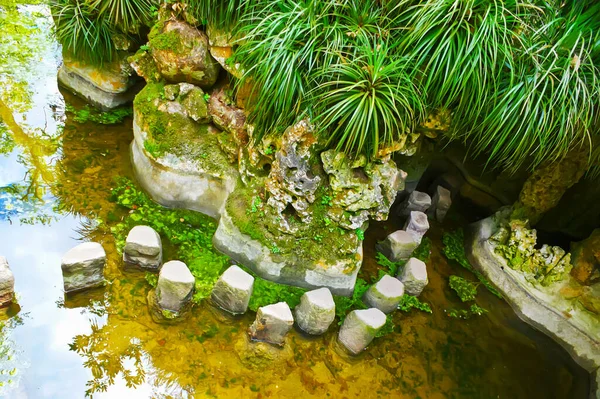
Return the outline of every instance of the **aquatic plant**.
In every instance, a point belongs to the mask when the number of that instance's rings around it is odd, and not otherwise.
[[[398,309],[404,312],[407,312],[414,308],[415,309],[428,313],[432,313],[431,307],[428,303],[422,302],[416,297],[411,295],[406,294],[402,296],[399,306],[398,304]]]
[[[477,285],[459,276],[451,275],[449,278],[449,282],[450,288],[454,290],[457,294],[462,302],[472,301],[475,300],[477,293]]]
[[[454,260],[461,266],[475,275],[484,286],[494,295],[501,299],[502,299],[502,295],[500,293],[479,271],[475,270],[466,257],[464,245],[464,233],[462,229],[458,229],[452,232],[445,232],[442,240],[444,245],[443,250],[444,255],[450,260]]]
[[[474,316],[480,316],[489,312],[485,309],[480,307],[476,304],[472,304],[468,309],[451,309],[447,311],[447,315],[453,318],[468,319]]]
[[[154,229],[171,244],[177,247],[177,254],[179,259],[186,263],[195,278],[195,292],[193,300],[198,302],[209,296],[216,281],[229,263],[227,257],[214,250],[212,246],[212,237],[216,229],[215,222],[207,216],[191,211],[165,208],[155,203],[143,192],[137,189],[132,181],[126,178],[120,178],[116,181],[116,185],[111,191],[111,199],[119,205],[131,210],[122,221],[111,228],[115,238],[118,249],[122,251],[128,232],[136,225],[148,225]]]
[[[73,114],[73,120],[79,123],[93,122],[95,123],[108,125],[122,123],[124,119],[133,115],[133,109],[130,107],[122,107],[107,111],[99,111],[91,106],[87,105],[79,109],[71,105],[67,104],[65,108],[66,112]]]

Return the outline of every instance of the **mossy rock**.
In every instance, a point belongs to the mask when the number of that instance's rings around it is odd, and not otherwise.
[[[175,83],[188,82],[206,89],[211,87],[217,80],[220,70],[220,64],[210,55],[207,35],[182,21],[170,20],[165,22],[161,22],[153,28],[149,36],[149,42],[150,52],[159,72],[168,82]]]

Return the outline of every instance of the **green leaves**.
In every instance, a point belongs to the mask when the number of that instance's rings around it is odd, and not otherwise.
[[[502,296],[498,290],[493,287],[493,286],[479,271],[475,270],[466,257],[464,246],[464,233],[462,229],[457,229],[456,231],[444,233],[442,240],[444,245],[443,252],[448,259],[456,261],[461,266],[474,274],[480,281],[492,294],[501,299],[502,299]]]
[[[475,300],[477,293],[477,285],[476,285],[461,277],[455,275],[451,275],[449,279],[449,283],[451,288],[457,293],[462,302],[466,302]]]
[[[404,294],[401,299],[398,309],[404,312],[407,312],[414,308],[427,313],[432,313],[432,309],[428,303],[421,302],[417,297],[410,295]]]
[[[342,59],[321,69],[317,77],[321,82],[315,90],[315,121],[326,138],[329,145],[350,154],[365,154],[369,157],[376,157],[381,147],[390,146],[395,142],[403,142],[419,121],[423,118],[424,110],[420,91],[408,73],[408,59],[394,55],[387,42],[363,40],[355,49],[354,57],[351,62]]]

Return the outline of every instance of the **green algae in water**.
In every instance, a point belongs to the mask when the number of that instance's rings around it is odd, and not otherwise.
[[[176,246],[179,259],[186,263],[196,280],[195,287],[194,302],[198,302],[210,295],[212,288],[220,275],[229,264],[228,258],[213,249],[211,241],[216,228],[215,222],[207,216],[191,211],[165,208],[155,203],[143,192],[137,189],[131,180],[124,178],[119,178],[110,198],[119,205],[131,210],[127,217],[111,229],[115,237],[118,249],[122,252],[128,232],[136,225],[147,225],[155,229],[163,239]]]
[[[80,123],[84,123],[91,122],[108,125],[122,123],[124,119],[133,115],[133,109],[130,107],[122,107],[107,111],[100,111],[88,105],[85,106],[79,109],[71,105],[67,104],[65,108],[67,112],[73,114],[73,121]]]

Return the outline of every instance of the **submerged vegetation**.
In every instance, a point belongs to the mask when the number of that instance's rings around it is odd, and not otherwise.
[[[502,299],[502,295],[480,272],[473,268],[466,256],[464,245],[464,233],[462,229],[457,229],[456,231],[444,233],[443,238],[443,242],[444,246],[443,251],[444,255],[450,260],[456,261],[461,266],[475,275],[479,280],[492,294],[501,299]]]
[[[97,110],[91,106],[87,105],[82,108],[78,109],[70,105],[66,105],[66,112],[71,113],[75,121],[79,123],[93,122],[95,123],[108,125],[122,123],[125,118],[132,116],[133,112],[132,107],[124,107],[102,112]]]

